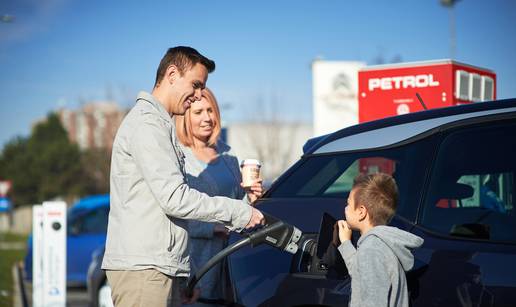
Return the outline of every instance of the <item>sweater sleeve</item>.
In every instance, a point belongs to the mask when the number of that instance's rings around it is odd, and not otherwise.
[[[352,243],[351,244],[351,240],[345,240],[338,248],[338,249],[342,257],[343,258],[349,273],[353,279],[352,273],[355,265],[356,259],[356,250]]]
[[[178,157],[171,154],[174,150],[169,135],[155,120],[148,120],[144,119],[131,136],[131,146],[133,158],[151,192],[165,214],[182,219],[194,219],[209,222],[222,222],[229,230],[240,231],[245,228],[251,217],[252,208],[241,200],[235,200],[224,197],[211,197],[194,189],[190,189],[185,180]]]

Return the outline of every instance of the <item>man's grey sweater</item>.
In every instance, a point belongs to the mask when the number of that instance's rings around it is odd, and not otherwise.
[[[363,307],[369,306],[373,307],[392,306],[409,306],[408,293],[405,272],[413,268],[414,258],[410,250],[423,245],[423,239],[417,236],[394,227],[386,226],[376,226],[359,238],[356,250],[349,240],[343,242],[338,248],[345,262],[351,277],[351,298],[349,306],[354,307],[358,306]]]

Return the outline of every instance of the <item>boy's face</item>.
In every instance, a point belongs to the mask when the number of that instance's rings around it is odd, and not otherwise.
[[[355,196],[356,190],[354,187],[350,192],[347,200],[347,204],[345,208],[345,215],[346,221],[351,228],[357,230],[361,221],[363,221],[365,217],[365,207],[359,204],[355,204]]]

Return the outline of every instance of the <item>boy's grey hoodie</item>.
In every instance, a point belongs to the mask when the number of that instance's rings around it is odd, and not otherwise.
[[[345,262],[351,277],[351,298],[349,306],[353,307],[357,306],[364,307],[369,306],[373,307],[390,306],[409,306],[407,285],[405,273],[413,267],[414,258],[410,250],[423,245],[423,239],[408,232],[389,226],[376,226],[359,238],[356,250],[349,239],[338,247]]]

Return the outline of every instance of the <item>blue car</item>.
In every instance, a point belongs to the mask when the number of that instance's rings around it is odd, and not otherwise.
[[[93,251],[99,247],[105,245],[109,210],[109,194],[86,197],[80,200],[69,209],[67,215],[67,286],[85,286],[88,267],[91,261]],[[32,280],[32,234],[28,240],[28,251],[25,260],[25,275],[28,280]]]

